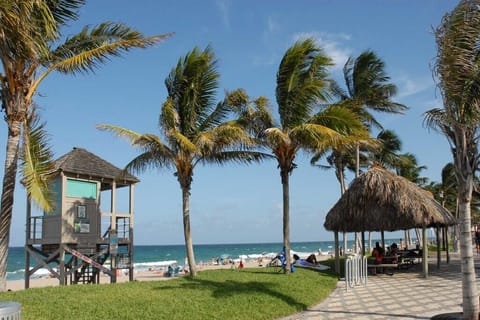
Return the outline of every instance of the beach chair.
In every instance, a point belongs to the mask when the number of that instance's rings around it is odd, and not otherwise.
[[[172,275],[177,276],[178,276],[181,268],[179,267],[181,266],[177,266],[174,270],[174,274]]]
[[[274,258],[267,264],[267,267],[270,267],[279,268],[278,272],[283,271],[285,271],[286,265],[286,261],[285,248],[283,248],[283,250]]]

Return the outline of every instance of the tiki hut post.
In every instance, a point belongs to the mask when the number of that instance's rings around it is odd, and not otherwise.
[[[381,239],[382,247],[385,251],[385,237],[384,230],[381,230]]]
[[[449,245],[448,226],[445,226],[445,238],[444,236],[445,242],[446,258],[447,265],[449,263],[450,263],[449,249]]]
[[[336,231],[334,232],[335,248],[335,272],[338,274],[340,274],[340,268],[339,251],[339,240],[338,231]]]
[[[440,228],[438,225],[436,228],[436,234],[437,252],[437,269],[440,269],[441,253],[441,249],[440,232]]]
[[[427,229],[425,225],[423,225],[422,228],[423,248],[422,252],[423,254],[422,259],[423,269],[423,273],[425,278],[428,278],[428,244],[427,233]]]
[[[361,233],[361,238],[362,244],[361,249],[362,247],[362,256],[365,256],[365,233],[363,230]]]

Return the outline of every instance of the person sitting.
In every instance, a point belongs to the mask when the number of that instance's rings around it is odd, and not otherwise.
[[[315,255],[313,254],[309,255],[306,259],[306,261],[313,264],[317,264],[317,260]]]
[[[375,264],[381,264],[383,260],[384,252],[383,248],[380,246],[379,242],[376,242],[376,245],[372,251],[372,255],[375,259]]]
[[[294,262],[293,260],[294,265],[298,260],[299,262],[300,258],[297,254],[293,254],[293,258]]]
[[[391,258],[391,262],[395,264],[398,263],[398,247],[396,243],[394,243],[390,246],[390,250],[389,255]]]

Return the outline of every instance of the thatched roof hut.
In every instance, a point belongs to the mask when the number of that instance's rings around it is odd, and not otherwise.
[[[352,181],[348,189],[328,213],[324,225],[326,229],[335,232],[335,270],[339,272],[339,253],[338,232],[362,232],[362,241],[364,231],[386,231],[405,230],[420,227],[423,231],[423,254],[422,260],[424,277],[428,277],[428,249],[426,227],[442,227],[457,224],[451,213],[437,202],[430,193],[404,178],[396,175],[379,166],[372,166],[369,170]],[[437,246],[437,266],[440,266],[440,246]],[[448,258],[448,246],[447,248],[447,262]]]
[[[349,188],[328,213],[324,225],[327,230],[345,232],[383,231],[405,230],[414,228],[446,226],[456,224],[455,219],[448,210],[443,207],[434,199],[432,194],[406,179],[391,172],[379,166],[374,166],[366,172],[353,180]]]

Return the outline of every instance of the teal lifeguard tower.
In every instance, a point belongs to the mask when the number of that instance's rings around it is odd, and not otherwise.
[[[90,152],[81,148],[73,148],[73,150],[56,160],[52,172],[48,174],[55,196],[55,209],[51,212],[44,212],[42,216],[32,216],[31,200],[27,199],[25,259],[25,288],[29,288],[30,277],[41,268],[48,269],[51,276],[57,278],[61,285],[84,283],[100,283],[100,273],[110,276],[110,282],[114,283],[117,279],[117,271],[128,270],[129,280],[133,282],[133,272],[134,186],[140,180]],[[117,212],[117,192],[118,188],[128,188],[127,212]],[[110,201],[110,210],[102,213],[100,207],[102,195]]]

